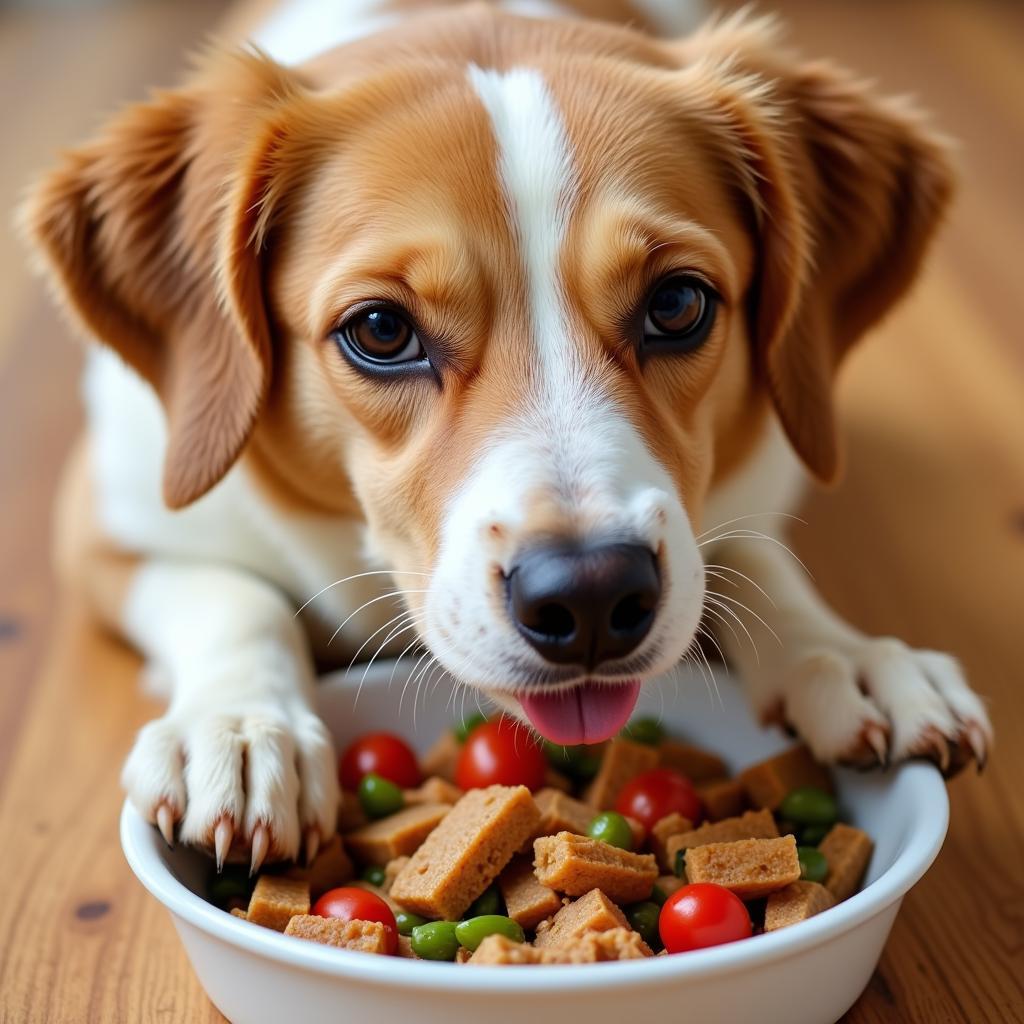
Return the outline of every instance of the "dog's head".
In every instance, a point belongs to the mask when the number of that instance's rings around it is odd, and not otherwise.
[[[843,72],[780,52],[770,25],[740,18],[714,24],[685,41],[659,42],[601,23],[543,23],[475,7],[424,17],[291,71],[256,55],[215,53],[186,85],[128,110],[42,182],[27,206],[27,222],[78,318],[154,385],[168,414],[165,501],[181,508],[213,487],[243,451],[279,486],[324,510],[365,516],[370,549],[406,583],[419,631],[441,663],[563,742],[599,740],[615,732],[634,705],[639,681],[674,665],[691,643],[701,615],[705,584],[696,535],[708,489],[742,463],[773,414],[813,474],[831,479],[837,463],[831,392],[836,367],[849,347],[909,286],[950,191],[945,151],[903,104],[878,100]]]

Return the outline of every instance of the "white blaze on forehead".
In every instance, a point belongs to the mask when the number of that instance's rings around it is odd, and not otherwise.
[[[555,102],[542,76],[533,69],[519,68],[504,72],[469,66],[468,77],[489,115],[499,150],[501,180],[519,240],[528,285],[531,320],[545,378],[550,375],[572,350],[566,335],[567,318],[559,289],[558,262],[576,186],[576,181],[569,141]]]

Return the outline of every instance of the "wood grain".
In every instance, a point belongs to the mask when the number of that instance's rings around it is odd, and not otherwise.
[[[929,272],[909,303],[854,354],[840,389],[849,459],[841,486],[810,498],[793,541],[827,597],[859,627],[956,652],[993,706],[998,747],[985,775],[967,774],[950,784],[953,809],[950,836],[935,865],[904,904],[876,977],[847,1019],[854,1024],[961,1022],[980,1024],[1024,1020],[1024,772],[1021,616],[1024,605],[1024,355],[1019,244],[1024,235],[1024,147],[1018,145],[1024,125],[1024,7],[997,3],[875,4],[781,0],[775,4],[808,54],[830,54],[897,90],[916,91],[962,145],[963,189]],[[78,358],[12,238],[0,234],[0,495],[4,527],[0,538],[0,1023],[221,1021],[198,987],[165,914],[131,877],[117,846],[118,771],[135,729],[156,711],[136,688],[136,657],[91,626],[74,606],[57,608],[47,566],[50,509],[58,468],[80,421],[74,392]],[[57,145],[79,138],[112,105],[172,76],[182,53],[215,19],[220,4],[178,1],[106,8],[77,16],[4,15],[0,20],[0,81],[6,97],[0,203],[9,209],[19,188]]]

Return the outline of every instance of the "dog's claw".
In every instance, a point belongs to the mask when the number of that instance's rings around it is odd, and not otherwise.
[[[305,841],[305,862],[306,866],[310,866],[315,859],[319,851],[321,839],[319,830],[314,827],[307,830]]]
[[[888,745],[886,733],[882,727],[875,724],[868,724],[864,729],[864,739],[874,752],[882,769],[888,767]]]
[[[251,854],[250,877],[254,876],[260,869],[269,849],[269,835],[266,827],[262,824],[258,824],[254,830],[251,843]]]
[[[173,811],[168,803],[162,802],[157,806],[155,817],[157,826],[167,845],[172,850],[175,842],[174,833],[175,820]]]
[[[950,764],[950,752],[948,739],[937,729],[931,726],[924,732],[915,752],[935,761],[944,775],[948,773]]]
[[[232,822],[229,818],[221,818],[216,825],[214,835],[214,844],[217,874],[222,872],[225,861],[233,839],[234,828]]]
[[[988,749],[984,732],[976,722],[971,722],[966,727],[965,732],[966,738],[977,764],[979,773],[984,770],[987,759]]]

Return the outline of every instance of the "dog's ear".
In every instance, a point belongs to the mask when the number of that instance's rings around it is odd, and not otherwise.
[[[759,249],[750,312],[758,366],[789,440],[812,472],[823,481],[835,478],[839,460],[832,391],[836,369],[851,346],[894,305],[912,283],[951,195],[953,179],[946,142],[926,128],[924,120],[906,100],[877,99],[866,85],[826,62],[804,63],[778,45],[773,20],[739,17],[715,24],[683,43],[691,71],[716,84],[704,93],[717,108],[718,120],[732,137],[740,182],[750,199]]]
[[[230,468],[248,439],[270,382],[271,348],[255,219],[262,213],[251,183],[265,151],[278,143],[269,114],[301,88],[290,73],[257,54],[211,54],[182,88],[158,93],[114,117],[96,139],[71,152],[32,191],[21,212],[22,225],[40,252],[60,297],[89,335],[109,346],[154,387],[166,412],[167,442],[163,480],[164,501],[172,508],[183,507],[207,492]]]

